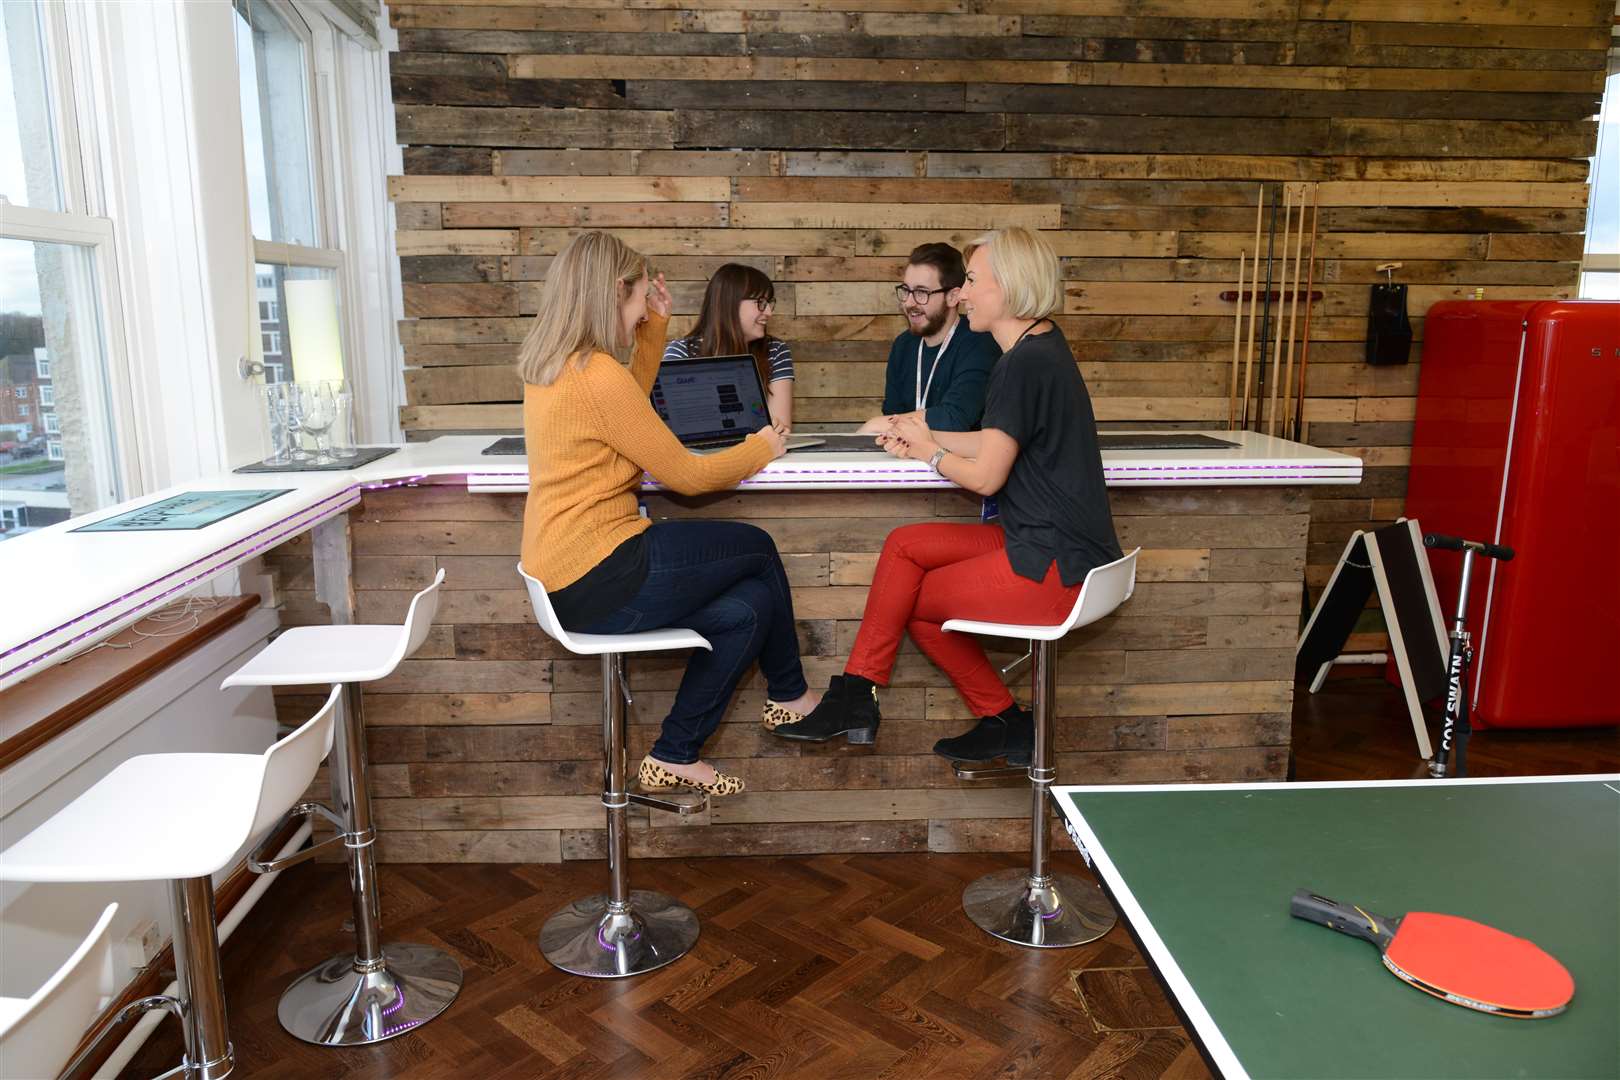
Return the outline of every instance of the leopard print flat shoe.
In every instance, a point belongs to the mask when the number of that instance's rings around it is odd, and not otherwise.
[[[784,724],[798,723],[803,721],[804,715],[794,711],[777,702],[767,699],[762,710],[761,719],[762,726],[767,731],[773,731],[778,727]]]
[[[700,783],[675,774],[653,759],[647,757],[641,762],[638,772],[638,781],[641,788],[647,791],[656,791],[682,787],[705,792],[710,795],[723,797],[738,794],[745,790],[745,783],[741,778],[717,772],[715,780],[708,783]]]

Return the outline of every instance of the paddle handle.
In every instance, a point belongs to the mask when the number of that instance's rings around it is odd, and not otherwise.
[[[1302,887],[1294,893],[1290,902],[1291,915],[1370,942],[1383,951],[1387,948],[1395,933],[1395,924],[1382,916],[1314,893]]]

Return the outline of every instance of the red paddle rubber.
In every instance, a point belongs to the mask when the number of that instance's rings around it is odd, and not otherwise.
[[[1574,979],[1563,965],[1532,942],[1462,917],[1428,912],[1411,912],[1399,921],[1395,934],[1382,957],[1391,972],[1418,988],[1452,1003],[1491,1013],[1526,1018],[1553,1016],[1567,1008],[1574,992]]]

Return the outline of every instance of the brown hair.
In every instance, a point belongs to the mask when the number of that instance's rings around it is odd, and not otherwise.
[[[938,273],[941,287],[947,290],[961,287],[965,282],[965,255],[949,244],[940,242],[922,244],[912,251],[908,259],[908,265],[924,265],[934,267]]]
[[[752,343],[746,343],[738,315],[741,302],[752,299],[775,302],[774,284],[763,272],[745,264],[727,263],[718,268],[707,286],[697,324],[687,338],[689,356],[753,355],[762,385],[770,383],[769,346],[774,339],[768,336]]]

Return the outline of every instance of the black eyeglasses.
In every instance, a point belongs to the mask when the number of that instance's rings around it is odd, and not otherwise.
[[[896,285],[895,294],[898,301],[904,303],[909,299],[921,305],[928,305],[933,295],[944,293],[950,291],[946,288],[930,289],[918,288],[914,289],[904,285]]]

